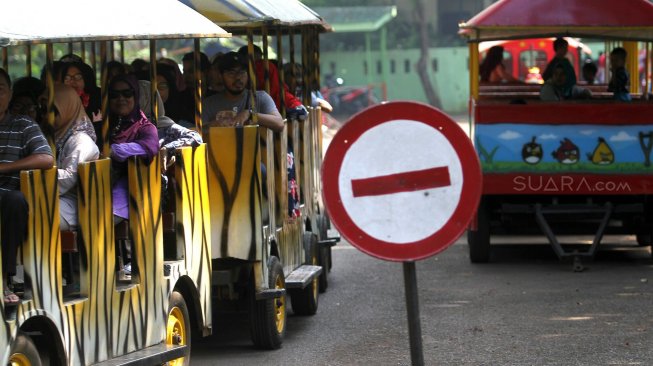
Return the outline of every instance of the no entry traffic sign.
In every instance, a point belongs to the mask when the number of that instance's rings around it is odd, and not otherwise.
[[[382,259],[396,261],[412,261],[432,256],[447,248],[463,233],[476,210],[481,194],[481,171],[476,153],[467,135],[449,116],[425,104],[414,102],[391,102],[369,108],[356,115],[341,128],[333,139],[325,156],[322,168],[324,200],[332,222],[347,240],[362,251]]]

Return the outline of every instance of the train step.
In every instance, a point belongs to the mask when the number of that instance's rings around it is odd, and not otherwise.
[[[109,360],[96,364],[98,366],[128,366],[164,364],[170,361],[184,356],[188,346],[184,345],[172,345],[161,344],[149,347]]]
[[[164,276],[168,277],[174,274],[179,274],[180,270],[180,266],[182,265],[183,261],[184,260],[166,260],[163,267],[164,271]]]
[[[285,282],[287,290],[296,289],[304,289],[313,279],[321,274],[322,270],[321,266],[306,265],[302,265],[296,269],[286,278]]]
[[[336,245],[336,244],[340,242],[341,238],[340,234],[335,230],[329,230],[327,233],[328,237],[324,240],[319,241],[318,244],[322,246],[327,246],[332,247]]]

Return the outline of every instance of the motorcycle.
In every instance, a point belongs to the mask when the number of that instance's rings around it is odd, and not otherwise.
[[[375,95],[373,86],[344,86],[342,78],[332,79],[327,78],[325,87],[322,92],[325,99],[333,106],[333,110],[332,114],[336,116],[347,118],[372,105],[380,103],[379,98]],[[330,81],[335,79],[335,83]]]

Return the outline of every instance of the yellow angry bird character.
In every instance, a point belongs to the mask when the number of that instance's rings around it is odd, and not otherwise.
[[[600,137],[598,139],[598,144],[594,150],[590,155],[588,152],[588,158],[593,164],[602,165],[608,165],[613,163],[615,159],[613,151],[607,143],[604,138]]]

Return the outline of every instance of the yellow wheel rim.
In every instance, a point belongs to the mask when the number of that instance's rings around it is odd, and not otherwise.
[[[30,366],[31,364],[30,360],[24,354],[20,353],[16,353],[12,355],[11,355],[9,364],[12,366]]]
[[[168,316],[166,340],[166,345],[186,345],[187,343],[186,329],[185,324],[185,320],[181,309],[177,307],[173,307]],[[171,366],[179,366],[184,364],[184,358],[181,358],[170,361],[169,364]]]
[[[286,305],[286,300],[284,295],[274,300],[276,317],[275,321],[278,333],[282,333],[285,327]],[[284,289],[284,284],[280,275],[275,282],[275,289]]]

